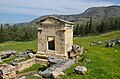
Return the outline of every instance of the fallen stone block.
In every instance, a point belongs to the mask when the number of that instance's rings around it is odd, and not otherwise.
[[[28,56],[31,58],[35,57],[34,56],[34,54],[32,53],[28,53]]]
[[[53,76],[54,75],[56,79],[57,75],[59,75],[67,69],[71,67],[70,66],[74,64],[74,60],[69,59],[67,60],[59,61],[58,63],[51,66],[42,72],[40,71],[39,73],[42,77],[49,78]],[[55,74],[56,71],[57,74]],[[58,73],[58,71],[59,71],[59,72]]]
[[[78,67],[74,67],[76,68],[74,69],[76,73],[84,75],[87,71],[87,68],[84,66],[76,66]]]
[[[64,72],[59,71],[55,70],[56,71],[52,71],[52,78],[55,79],[59,76],[62,75],[64,75]]]
[[[59,59],[55,57],[51,57],[53,56],[49,57],[48,56],[48,60],[49,64],[56,64],[62,61],[63,61],[63,59]]]

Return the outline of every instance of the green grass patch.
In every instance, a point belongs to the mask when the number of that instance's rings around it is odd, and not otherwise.
[[[32,50],[37,51],[37,40],[33,40],[33,41],[22,42],[10,41],[2,43],[0,43],[0,51],[9,50],[17,50],[19,52],[23,52],[27,49],[34,49]]]
[[[22,59],[19,61],[17,62],[21,62],[31,59],[29,56],[27,56],[23,59]]]
[[[33,64],[31,67],[27,68],[20,72],[16,72],[19,74],[19,73],[23,73],[31,71],[40,71],[41,70],[42,71],[46,69],[47,67],[43,65],[39,64]]]
[[[4,63],[8,63],[7,64],[11,62],[18,57],[16,56],[14,56],[3,60],[2,62]]]
[[[0,64],[3,64],[3,62],[0,62]]]
[[[1,64],[6,63],[8,64],[13,61],[18,57],[16,56],[14,56],[3,60],[2,63],[0,63]],[[30,56],[26,56],[25,58],[18,61],[18,63],[21,62],[25,61],[32,58],[28,57]]]

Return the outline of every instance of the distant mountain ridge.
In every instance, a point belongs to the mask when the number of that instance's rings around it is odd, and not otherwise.
[[[86,11],[80,14],[66,15],[58,15],[56,14],[51,16],[55,16],[62,19],[74,22],[79,21],[84,21],[89,19],[89,17],[91,17],[96,20],[97,18],[97,20],[105,18],[116,17],[120,17],[120,6],[116,5],[112,5],[114,6],[100,7],[93,7],[89,8],[86,10],[84,10]],[[41,16],[37,18],[30,22],[26,23],[19,23],[15,25],[18,26],[22,26],[20,25],[24,26],[24,25],[28,26],[35,25],[35,21],[36,22],[40,20],[44,17],[50,16],[52,15],[44,15],[46,16]]]

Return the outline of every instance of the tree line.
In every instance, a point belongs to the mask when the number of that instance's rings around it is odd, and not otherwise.
[[[76,23],[75,27],[74,28],[74,36],[85,36],[92,35],[96,35],[108,32],[113,31],[120,30],[120,18],[105,18],[101,20],[97,21],[94,21],[92,18],[91,16],[89,19],[90,20],[85,23],[80,24],[82,23]]]
[[[36,27],[30,26],[18,26],[6,24],[1,24],[0,27],[0,42],[9,41],[27,41],[32,40],[37,38],[37,32],[36,29],[37,31]]]
[[[95,35],[108,32],[113,31],[120,30],[120,18],[108,18],[97,21],[94,21],[92,18],[91,16],[89,19],[89,21],[82,23],[77,22],[74,27],[74,32],[73,30],[74,36],[82,36]],[[7,24],[1,24],[0,27],[0,42],[9,41],[29,41],[37,38],[37,27],[29,26],[18,26]]]

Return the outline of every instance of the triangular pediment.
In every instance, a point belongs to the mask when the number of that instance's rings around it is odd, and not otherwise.
[[[58,21],[52,18],[47,18],[42,21],[41,22],[40,20],[41,24],[50,25],[54,25],[60,21]]]
[[[53,24],[51,25],[59,23],[66,24],[74,25],[74,23],[64,20],[58,18],[53,16],[47,16],[49,17],[45,17],[38,22],[36,23],[47,24],[51,24],[49,25]]]

